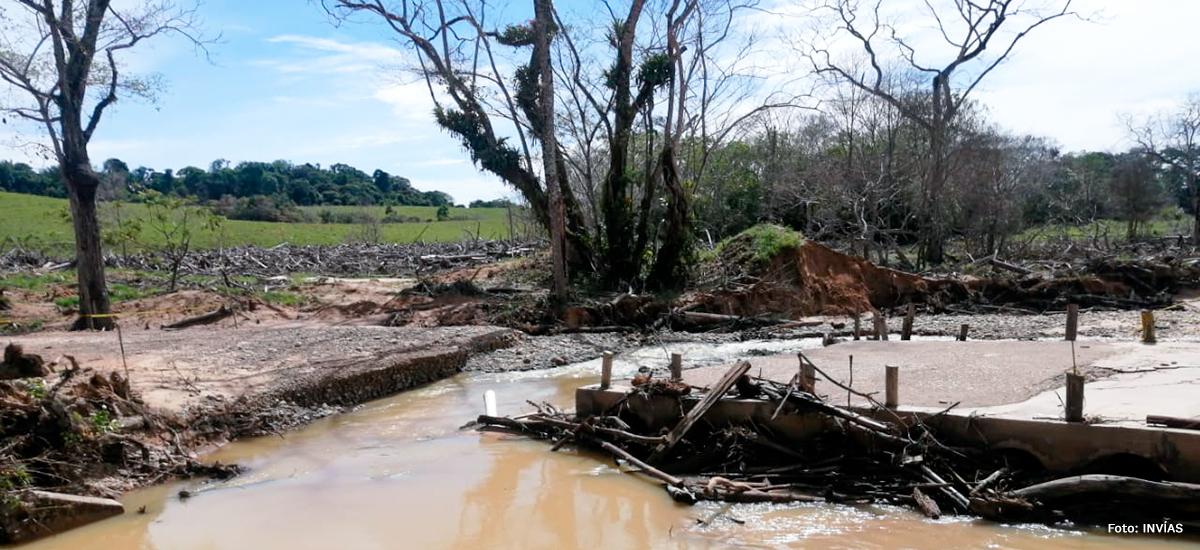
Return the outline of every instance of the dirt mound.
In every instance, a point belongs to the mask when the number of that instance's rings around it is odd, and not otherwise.
[[[210,312],[223,306],[237,310],[239,319],[260,324],[264,322],[292,320],[294,314],[289,313],[288,308],[283,308],[257,298],[248,297],[234,298],[211,292],[196,290],[185,290],[148,298],[121,303],[114,308],[124,322],[124,326],[130,328],[155,328]],[[232,317],[211,326],[232,325],[235,321]]]
[[[930,290],[928,281],[918,276],[876,266],[867,261],[843,254],[817,243],[804,240],[799,234],[778,226],[757,226],[721,244],[700,269],[711,285],[708,290],[692,293],[681,299],[686,308],[696,311],[742,316],[775,315],[794,317],[813,315],[834,315],[859,313],[923,298]]]
[[[24,353],[22,347],[14,343],[10,343],[4,350],[3,360],[0,364],[0,380],[31,377],[43,377],[49,372],[44,365],[44,361],[39,355],[28,355]]]
[[[114,309],[119,313],[123,314],[121,318],[154,324],[159,321],[167,322],[197,315],[207,311],[211,311],[227,304],[229,300],[217,294],[203,291],[191,290],[185,290],[158,296],[125,302],[117,305]]]

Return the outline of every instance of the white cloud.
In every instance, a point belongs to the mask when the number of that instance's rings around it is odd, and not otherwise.
[[[413,166],[423,167],[446,166],[459,165],[467,163],[469,159],[463,158],[448,158],[444,159],[436,159],[414,163]]]
[[[404,84],[392,84],[379,87],[373,94],[374,98],[389,105],[394,115],[405,120],[420,120],[432,123],[432,113],[434,104],[426,84],[422,81]]]
[[[472,174],[466,173],[460,177],[452,178],[426,178],[416,177],[410,178],[412,185],[418,189],[426,190],[435,189],[444,191],[453,196],[456,203],[467,204],[475,200],[490,200],[505,197],[512,196],[512,190],[501,183],[495,178],[483,173]]]

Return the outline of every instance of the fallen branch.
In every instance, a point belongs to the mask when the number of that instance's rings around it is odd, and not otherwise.
[[[162,327],[165,330],[176,330],[183,329],[195,326],[211,324],[233,315],[233,310],[223,305],[211,312],[182,320]]]
[[[656,447],[650,458],[650,462],[656,462],[665,456],[683,437],[691,428],[736,382],[743,375],[752,367],[748,361],[741,361],[728,370],[717,383],[713,386],[699,403],[693,407],[675,427],[667,435],[665,441]]]
[[[1200,502],[1200,485],[1174,482],[1158,482],[1129,477],[1093,474],[1064,478],[1034,485],[1011,492],[1013,496],[1044,501],[1053,501],[1085,494],[1099,494],[1159,501]]]
[[[1149,425],[1156,425],[1179,429],[1200,430],[1200,420],[1154,415],[1148,415],[1145,422]]]

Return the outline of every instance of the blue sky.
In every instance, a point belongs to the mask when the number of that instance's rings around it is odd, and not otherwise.
[[[162,74],[168,86],[154,104],[123,102],[109,111],[90,148],[95,163],[117,156],[133,166],[176,169],[191,165],[207,168],[214,159],[270,161],[278,159],[327,165],[342,162],[369,172],[377,168],[410,178],[419,189],[448,191],[460,203],[514,194],[494,178],[476,171],[457,142],[433,124],[425,85],[392,69],[405,61],[399,46],[380,25],[364,24],[335,27],[318,4],[304,0],[205,0],[200,13],[210,34],[221,33],[221,42],[210,47],[211,62],[178,39],[159,39],[144,46],[127,60],[131,71]],[[1200,0],[1158,0],[1148,3],[1125,0],[1076,0],[1080,11],[1100,12],[1095,22],[1062,21],[1037,32],[1019,47],[1013,60],[993,73],[977,98],[989,106],[991,118],[1007,129],[1055,138],[1066,150],[1125,148],[1116,112],[1142,112],[1170,106],[1192,90],[1200,91],[1200,72],[1191,70],[1199,47],[1190,39],[1192,23],[1200,18]],[[514,17],[528,18],[532,2],[514,2],[508,10]],[[21,158],[25,155],[0,143],[0,158]],[[569,2],[585,10],[588,2]]]

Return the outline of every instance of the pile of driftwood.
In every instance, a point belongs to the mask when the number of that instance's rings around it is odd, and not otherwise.
[[[581,418],[547,404],[535,405],[536,413],[510,418],[481,415],[477,420],[479,429],[513,432],[554,442],[551,451],[570,445],[607,454],[631,470],[661,482],[673,499],[687,504],[703,501],[792,503],[796,502],[883,503],[911,506],[933,519],[945,514],[974,515],[998,521],[1055,523],[1066,520],[1091,523],[1120,520],[1200,517],[1200,486],[1107,475],[1080,475],[1061,479],[1035,465],[1012,462],[986,449],[950,446],[941,442],[933,429],[921,422],[879,420],[836,405],[804,389],[797,376],[787,385],[747,375],[750,365],[743,361],[707,390],[672,381],[635,379],[633,392],[603,414]],[[724,396],[766,401],[778,415],[815,414],[826,428],[802,441],[786,440],[762,424],[709,424],[703,415]],[[628,400],[635,393],[677,398],[680,411],[688,411],[672,426],[650,429],[629,412]]]
[[[52,362],[25,352],[18,345],[6,346],[0,366],[0,544],[28,539],[32,534],[45,534],[46,528],[30,520],[32,505],[27,497],[35,491],[116,498],[125,487],[153,484],[174,477],[208,476],[224,478],[237,474],[238,467],[199,462],[179,438],[191,427],[177,419],[162,416],[149,409],[131,389],[127,378],[116,372],[105,374],[79,365],[71,355]]]
[[[536,244],[510,241],[474,240],[452,243],[374,244],[356,243],[300,246],[285,243],[269,248],[246,245],[229,248],[197,250],[189,254],[181,266],[181,272],[189,274],[214,275],[223,274],[256,276],[264,278],[302,272],[330,275],[369,275],[419,272],[423,270],[463,267],[493,262],[500,259],[530,255],[539,249]],[[51,258],[22,249],[13,249],[0,255],[0,272],[37,268],[68,268],[74,265],[64,258]],[[155,252],[124,256],[109,255],[106,259],[107,267],[145,270],[167,270],[171,262]]]

